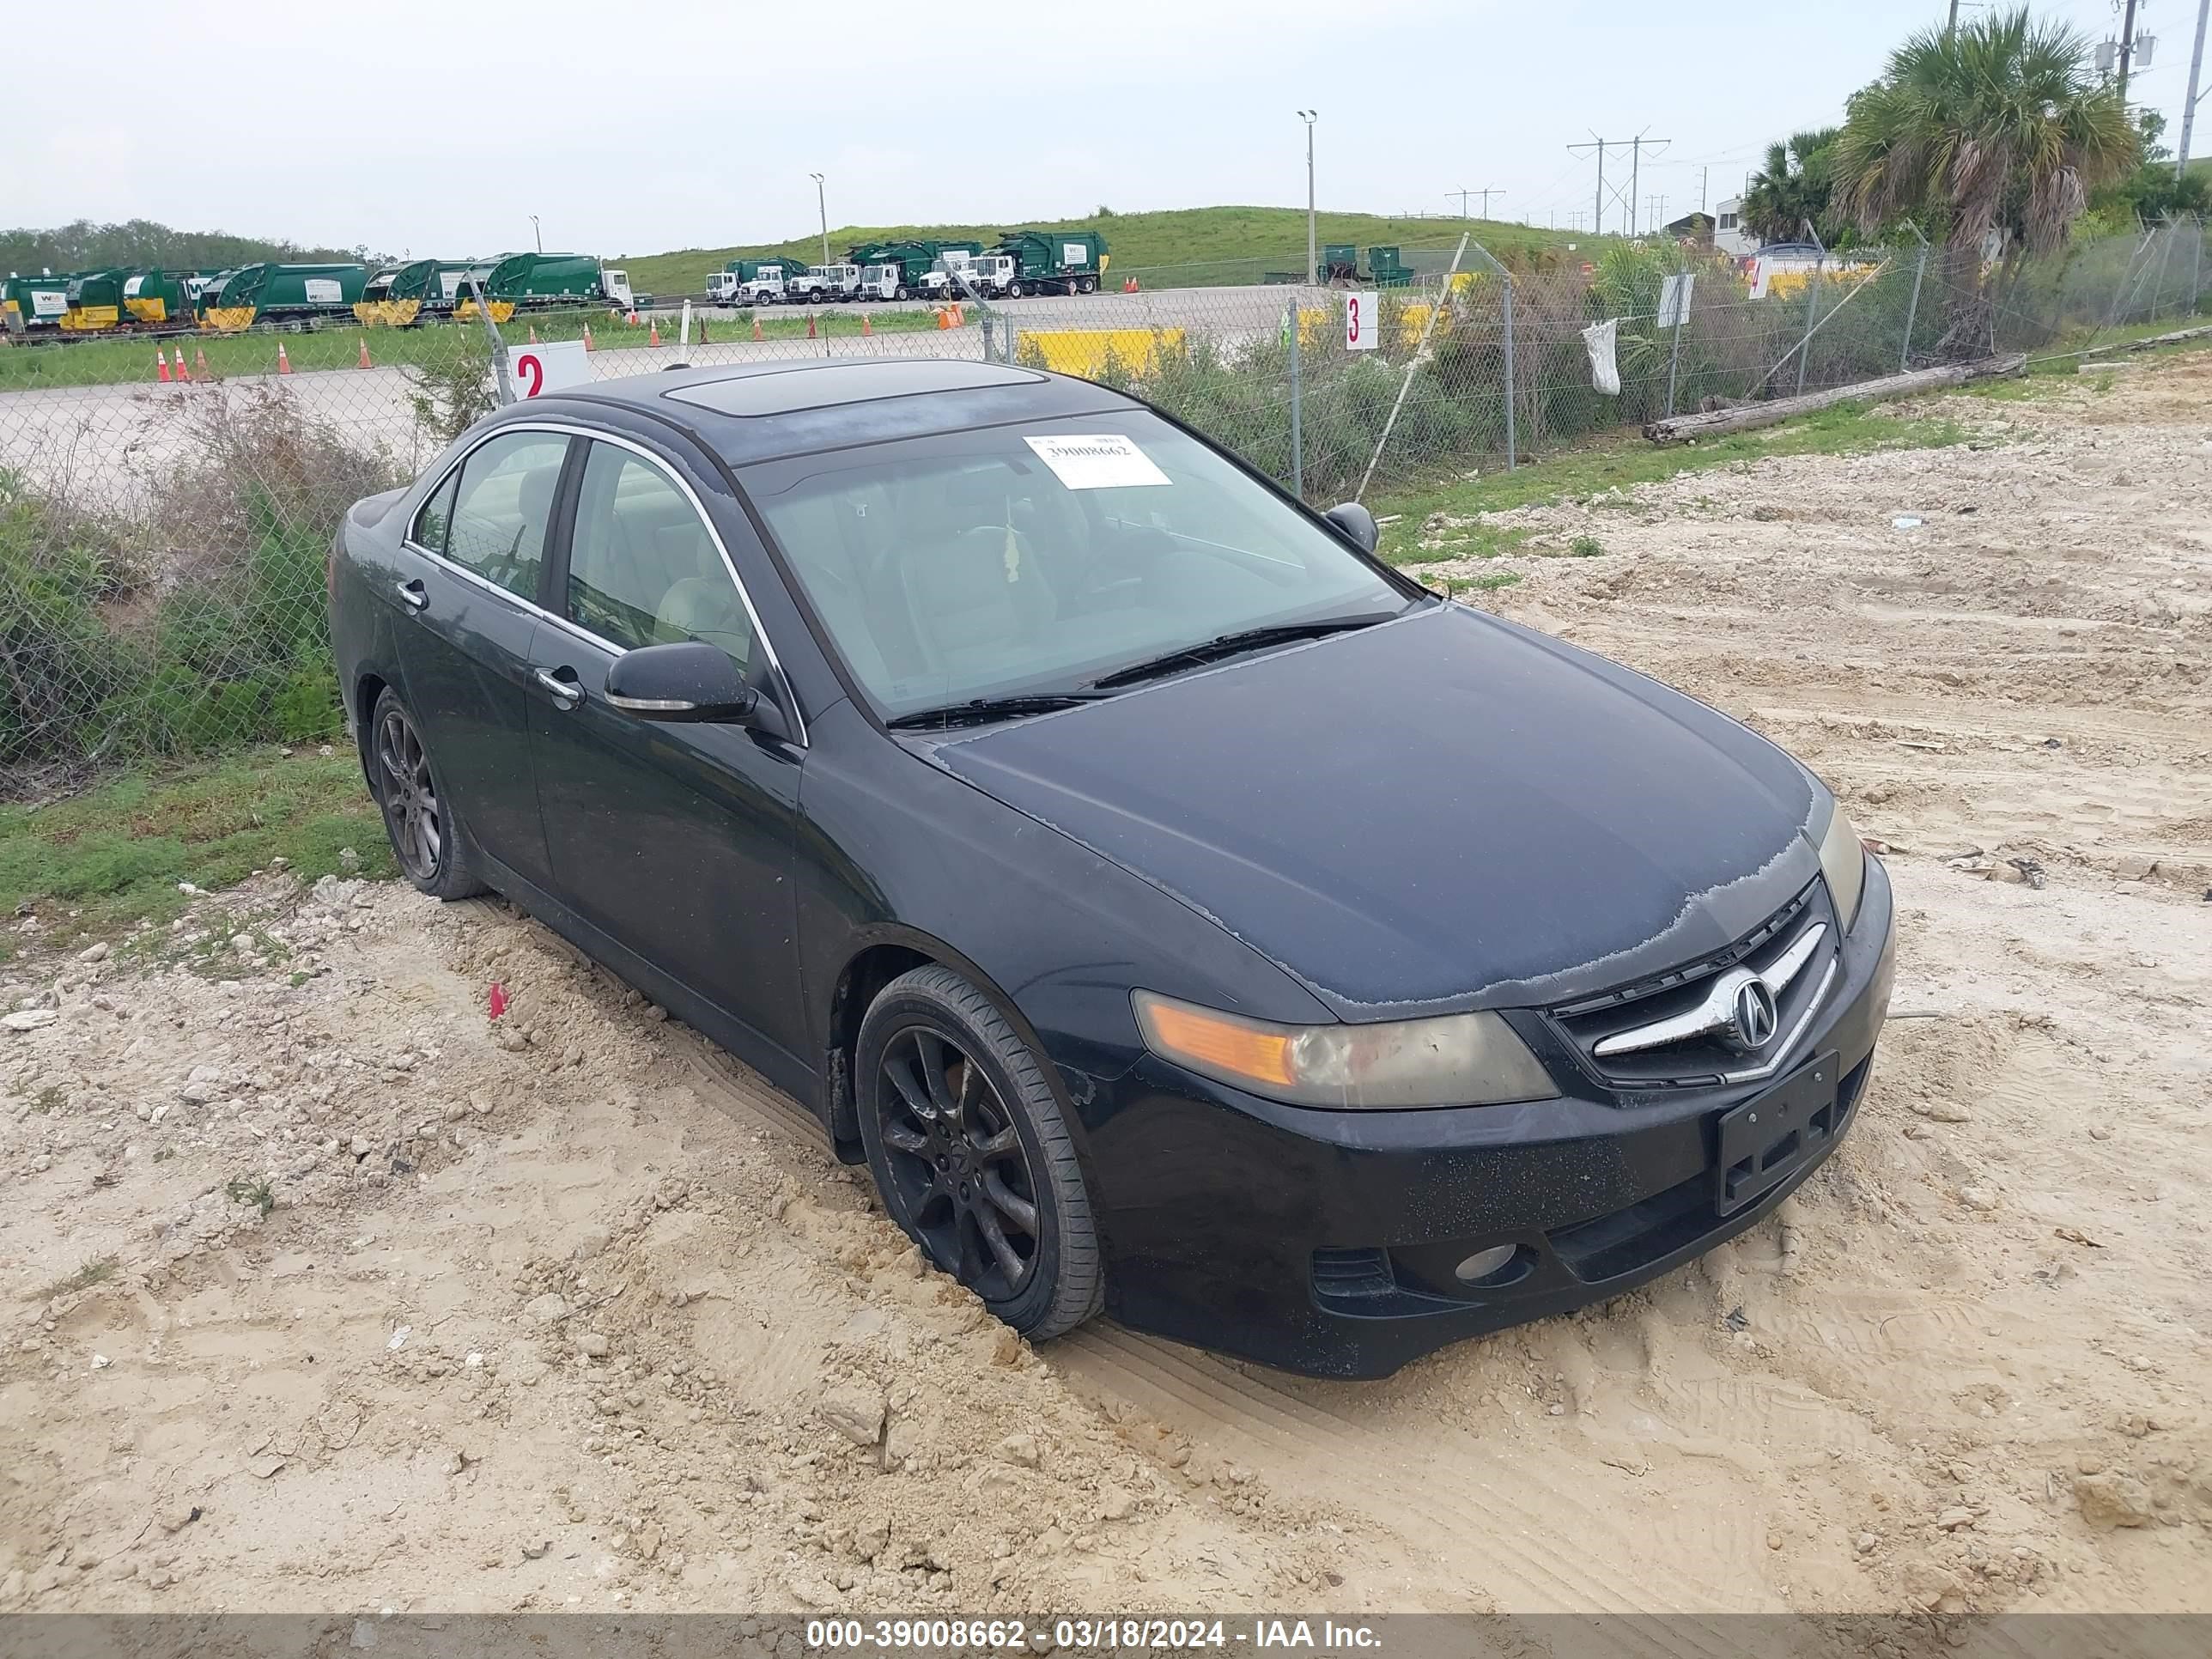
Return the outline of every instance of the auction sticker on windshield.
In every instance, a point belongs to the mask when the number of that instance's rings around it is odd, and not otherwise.
[[[1071,434],[1025,437],[1024,441],[1065,486],[1071,490],[1170,484],[1170,480],[1128,436],[1118,434]]]

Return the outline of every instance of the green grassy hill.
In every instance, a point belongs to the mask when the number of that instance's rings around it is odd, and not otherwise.
[[[902,239],[975,240],[991,246],[1001,232],[1018,228],[1097,230],[1107,238],[1114,274],[1158,272],[1178,286],[1256,282],[1264,270],[1299,270],[1304,264],[1306,214],[1294,208],[1217,207],[1045,221],[1000,222],[994,224],[832,228],[830,240],[833,258],[864,240]],[[1316,216],[1319,244],[1351,242],[1363,250],[1376,244],[1449,252],[1464,229],[1509,264],[1530,264],[1575,238],[1567,233],[1498,222],[1391,218],[1364,214],[1323,212]],[[612,260],[624,267],[635,289],[662,295],[703,293],[707,276],[732,259],[785,258],[813,264],[821,258],[821,240],[817,234],[776,244],[686,250]]]

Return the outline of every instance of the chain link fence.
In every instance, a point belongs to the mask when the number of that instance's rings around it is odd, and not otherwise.
[[[2205,227],[2191,219],[1992,268],[1922,245],[1772,258],[1754,273],[1691,248],[1618,243],[1588,264],[1571,258],[1510,270],[1474,243],[1409,252],[1387,285],[1319,283],[1260,266],[1112,273],[1102,294],[981,301],[664,310],[635,319],[601,308],[515,313],[500,330],[507,347],[561,343],[594,381],[691,366],[873,356],[936,356],[1031,365],[1123,386],[1180,418],[1316,504],[1517,461],[1583,436],[1676,413],[1849,386],[1948,358],[2081,343],[2082,335],[2202,313],[2212,281]],[[349,502],[410,478],[499,397],[489,335],[480,321],[374,326],[339,322],[10,343],[0,348],[0,798],[38,793],[103,762],[202,750],[244,741],[315,741],[340,725],[325,624],[325,553]],[[1362,295],[1370,349],[1346,343],[1348,295]]]

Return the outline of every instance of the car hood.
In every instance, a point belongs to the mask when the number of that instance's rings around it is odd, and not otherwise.
[[[1285,969],[1345,1019],[1565,1001],[1680,965],[1739,939],[1802,889],[1819,871],[1806,830],[1823,792],[1789,756],[1717,712],[1599,657],[1462,605],[1443,604],[1374,628],[1200,671],[1101,702],[921,746],[939,766],[1171,893]]]

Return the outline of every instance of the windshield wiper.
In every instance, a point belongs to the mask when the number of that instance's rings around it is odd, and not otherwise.
[[[1087,683],[1093,690],[1108,690],[1139,683],[1183,666],[1206,663],[1251,649],[1363,629],[1392,619],[1387,614],[1328,619],[1255,628],[1225,634],[1137,662]]]
[[[1103,699],[1105,692],[1076,690],[1069,692],[1018,695],[972,699],[963,702],[913,711],[886,720],[888,729],[933,729],[974,724],[1052,712]]]

